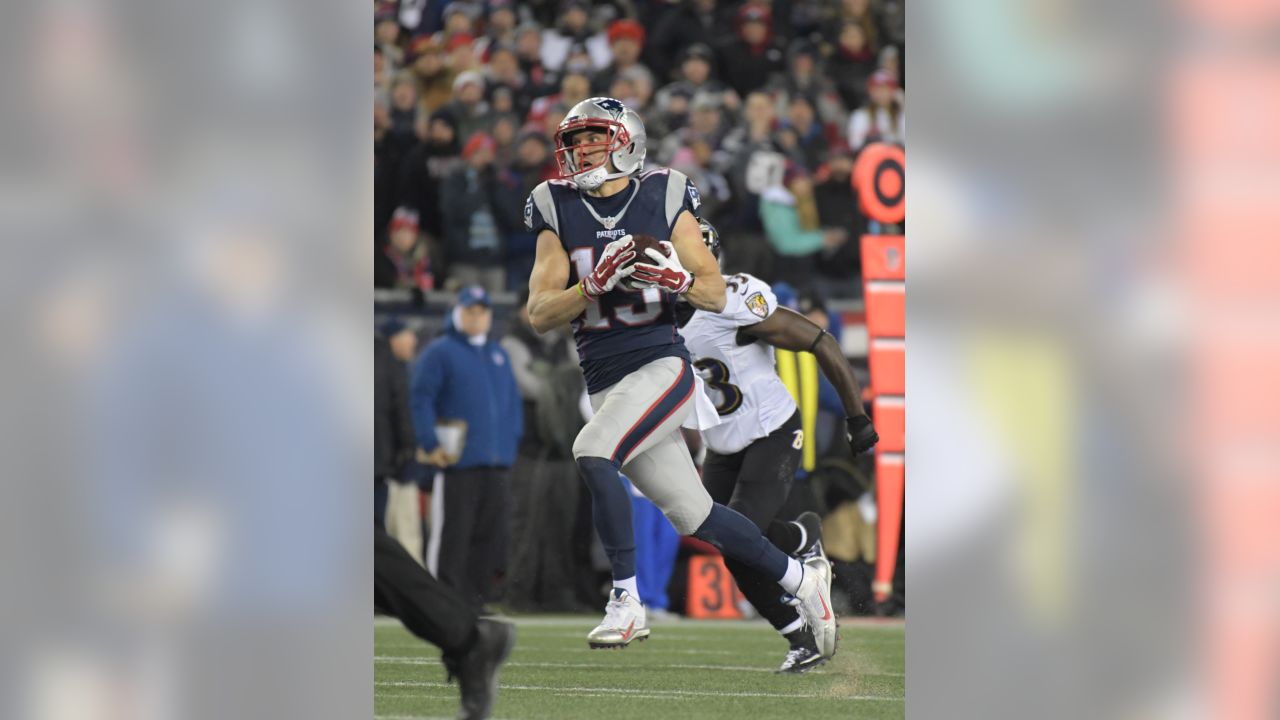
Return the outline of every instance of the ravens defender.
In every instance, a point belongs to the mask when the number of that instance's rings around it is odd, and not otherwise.
[[[855,455],[871,448],[879,440],[860,400],[861,391],[852,370],[833,337],[805,317],[779,305],[769,284],[748,274],[726,276],[726,306],[717,314],[682,303],[676,314],[695,365],[715,399],[721,423],[702,432],[709,451],[703,466],[703,481],[713,499],[745,515],[784,549],[809,555],[805,565],[818,568],[829,583],[831,567],[821,549],[820,526],[811,512],[801,525],[774,521],[786,500],[800,460],[803,432],[797,406],[775,371],[774,348],[814,353],[824,374],[836,387],[848,416],[846,423],[847,438]],[[834,636],[825,648],[795,609],[781,602],[769,579],[732,556],[725,562],[746,598],[791,644],[779,672],[803,672],[819,665],[834,652]],[[709,222],[699,221],[703,243],[717,259],[720,247],[719,235]]]
[[[747,517],[713,502],[700,480],[680,431],[682,423],[704,427],[719,421],[692,369],[689,353],[676,327],[673,311],[677,297],[710,314],[724,309],[727,290],[715,259],[703,243],[695,214],[700,202],[696,189],[683,174],[663,168],[642,172],[646,149],[645,129],[639,115],[614,98],[596,97],[573,105],[557,129],[555,154],[561,178],[542,183],[532,191],[525,206],[525,224],[539,235],[527,309],[531,324],[540,333],[571,322],[594,415],[576,438],[573,450],[577,466],[592,495],[594,524],[611,561],[614,584],[603,621],[587,635],[590,648],[621,647],[650,633],[635,581],[635,548],[630,499],[618,476],[621,469],[665,514],[678,532],[704,539],[784,588],[820,637],[834,645],[835,620],[829,609],[829,576],[821,566],[804,566],[769,543]],[[638,259],[631,235],[649,234],[665,242],[669,257],[653,249]],[[635,290],[619,284],[628,277]]]

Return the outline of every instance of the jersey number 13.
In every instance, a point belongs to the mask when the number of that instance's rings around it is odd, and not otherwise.
[[[629,305],[618,305],[611,308],[602,307],[602,302],[590,302],[584,312],[585,318],[583,330],[607,330],[615,327],[614,320],[624,326],[639,326],[651,324],[661,315],[663,309],[661,292],[658,288],[646,288],[641,293],[641,300]],[[578,277],[586,277],[592,273],[596,265],[595,249],[591,247],[580,247],[573,250],[571,254]],[[612,318],[606,315],[611,314]]]

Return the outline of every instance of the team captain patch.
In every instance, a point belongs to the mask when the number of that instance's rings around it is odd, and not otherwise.
[[[766,318],[768,314],[768,309],[767,302],[761,292],[756,292],[746,300],[746,306],[752,313],[762,318]]]

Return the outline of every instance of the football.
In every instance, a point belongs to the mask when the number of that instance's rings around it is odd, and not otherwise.
[[[669,252],[658,239],[649,235],[639,234],[632,236],[636,254],[634,258],[627,262],[624,267],[639,263],[652,264],[653,260],[645,251],[651,247],[667,256]],[[633,285],[630,278],[625,278],[619,283],[629,290],[639,290],[644,289]]]

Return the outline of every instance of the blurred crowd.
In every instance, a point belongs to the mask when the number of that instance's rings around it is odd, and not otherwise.
[[[726,270],[747,273],[836,299],[860,293],[858,238],[864,231],[887,232],[860,214],[849,177],[859,151],[869,142],[905,143],[903,0],[802,0],[773,2],[708,0],[583,2],[574,0],[532,2],[400,0],[374,3],[375,258],[377,287],[449,290],[475,283],[494,293],[526,286],[537,239],[523,227],[524,198],[539,182],[556,176],[553,148],[555,128],[571,105],[598,94],[617,98],[640,113],[648,134],[647,166],[667,166],[688,174],[702,194],[704,215],[725,237]]]

